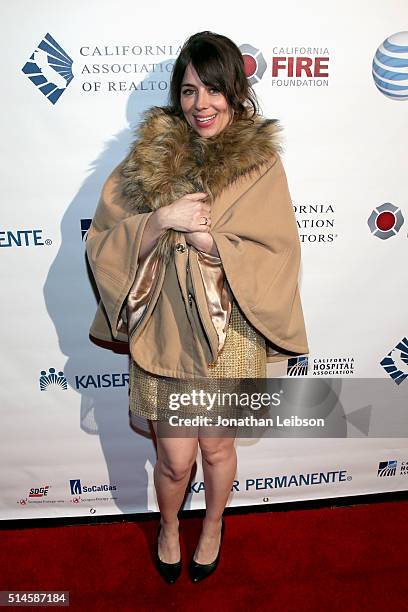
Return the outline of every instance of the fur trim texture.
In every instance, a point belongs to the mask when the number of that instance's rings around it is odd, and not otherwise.
[[[271,160],[274,153],[282,151],[277,135],[281,129],[277,121],[257,116],[236,121],[227,126],[218,136],[211,138],[201,138],[183,118],[171,114],[167,108],[155,106],[147,110],[137,130],[137,137],[121,167],[121,189],[131,210],[137,213],[148,212],[169,204],[188,193],[200,191],[209,193],[209,204],[227,187],[239,178]],[[167,260],[172,253],[175,243],[179,241],[180,235],[176,230],[169,230],[159,239],[159,256]]]

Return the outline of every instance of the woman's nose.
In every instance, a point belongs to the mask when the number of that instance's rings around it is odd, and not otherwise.
[[[207,108],[209,105],[209,95],[207,91],[205,90],[199,90],[196,99],[196,106],[197,110],[204,109],[202,108]]]

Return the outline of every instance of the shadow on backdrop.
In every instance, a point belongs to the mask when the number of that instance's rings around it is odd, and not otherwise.
[[[89,329],[97,307],[95,291],[87,266],[84,241],[81,235],[81,219],[91,219],[95,211],[103,184],[111,172],[126,155],[135,136],[134,132],[143,112],[151,106],[167,104],[167,91],[148,91],[148,74],[140,85],[141,89],[132,93],[129,97],[126,110],[127,127],[111,138],[101,153],[90,165],[90,172],[67,208],[61,223],[61,245],[48,273],[44,287],[44,297],[47,310],[56,330],[61,351],[67,358],[64,373],[70,388],[81,395],[80,414],[80,426],[83,431],[99,437],[109,473],[109,483],[118,485],[119,491],[129,490],[129,495],[124,495],[114,502],[122,512],[143,512],[149,510],[148,495],[148,479],[156,460],[155,450],[146,421],[141,418],[141,427],[146,433],[134,433],[134,439],[125,450],[133,469],[123,472],[123,440],[129,437],[128,398],[128,387],[123,378],[128,372],[128,354],[119,355],[93,344],[89,339]],[[92,375],[94,379],[96,374],[118,374],[122,386],[98,388],[93,383],[87,385],[87,376]],[[137,507],[128,507],[132,500],[137,499]]]

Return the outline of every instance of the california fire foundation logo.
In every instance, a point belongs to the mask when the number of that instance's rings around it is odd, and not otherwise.
[[[21,70],[25,73],[30,80],[52,104],[56,103],[73,78],[72,66],[73,61],[64,50],[48,32]]]
[[[404,222],[404,218],[400,209],[396,206],[390,203],[384,203],[375,208],[370,215],[367,222],[372,234],[383,240],[387,239],[397,234]]]
[[[266,70],[267,66],[266,62],[262,53],[260,50],[248,44],[244,44],[239,47],[244,61],[245,73],[251,86],[259,82],[262,78]]]

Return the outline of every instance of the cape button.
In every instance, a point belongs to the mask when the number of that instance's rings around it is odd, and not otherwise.
[[[184,253],[186,250],[186,246],[180,242],[176,244],[175,249],[179,252]]]

